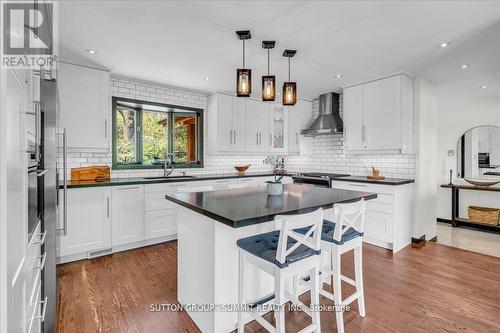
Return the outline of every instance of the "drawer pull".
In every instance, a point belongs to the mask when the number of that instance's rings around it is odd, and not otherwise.
[[[367,185],[361,184],[349,184],[349,186],[360,187],[367,187]]]
[[[46,313],[48,297],[44,297],[46,298],[42,301],[41,301],[37,303],[43,306],[43,311],[42,309],[41,315],[34,317],[35,320],[41,320],[39,321],[44,322]]]
[[[39,265],[33,267],[33,269],[39,269],[40,271],[44,269],[45,264],[46,260],[46,256],[47,254],[46,251],[43,255],[35,257],[41,259]]]
[[[217,180],[214,182],[219,183],[227,183],[232,181],[230,180]]]
[[[173,187],[178,187],[187,186],[187,184],[173,184],[169,186]]]
[[[43,245],[45,241],[47,233],[47,231],[42,232],[44,233],[37,233],[32,236],[32,245],[33,244],[38,244]],[[37,240],[33,240],[36,237],[41,237]]]

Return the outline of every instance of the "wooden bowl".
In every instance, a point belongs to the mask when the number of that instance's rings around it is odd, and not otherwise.
[[[249,165],[245,165],[235,166],[233,167],[238,171],[238,175],[240,176],[244,176],[246,171],[250,166],[250,163]]]
[[[464,180],[471,184],[477,186],[484,186],[484,187],[496,185],[496,184],[500,183],[500,180],[484,179],[466,179]]]

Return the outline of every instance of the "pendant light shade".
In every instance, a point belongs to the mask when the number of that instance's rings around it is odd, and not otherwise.
[[[267,49],[268,57],[268,72],[266,76],[262,76],[262,101],[274,101],[276,94],[276,80],[274,75],[270,75],[270,49],[273,49],[275,46],[275,41],[263,41],[262,46],[265,49]]]
[[[283,56],[288,58],[288,81],[283,83],[282,100],[282,104],[286,106],[291,106],[296,104],[297,98],[297,83],[290,80],[290,58],[291,58],[296,54],[296,50],[285,50],[283,54]]]
[[[249,69],[237,69],[237,96],[240,97],[249,97],[251,93],[251,70]]]
[[[250,31],[246,30],[244,31],[236,31],[239,40],[242,40],[243,44],[243,65],[241,69],[237,69],[236,92],[238,97],[249,97],[251,94],[251,83],[252,85],[251,76],[251,69],[245,69],[245,40],[251,39],[251,35]]]
[[[282,104],[290,106],[291,105],[295,105],[297,100],[297,86],[296,82],[284,82],[283,86],[283,90],[282,94],[283,100]]]

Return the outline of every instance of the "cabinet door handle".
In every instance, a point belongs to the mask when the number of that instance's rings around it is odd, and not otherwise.
[[[104,124],[105,138],[109,137],[108,136],[108,123],[107,119],[104,119]]]
[[[37,256],[38,259],[40,259],[40,263],[36,266],[33,267],[33,269],[39,269],[40,271],[43,270],[45,265],[46,261],[47,252],[44,252],[44,254],[40,256]]]
[[[236,130],[233,131],[234,139],[233,141],[235,145],[236,143]]]
[[[300,133],[296,132],[296,143],[298,146],[299,142],[299,134]]]
[[[108,196],[106,199],[107,218],[111,217],[110,216],[110,199]]]
[[[41,311],[41,315],[39,316],[34,317],[34,319],[41,320],[39,321],[44,322],[45,317],[46,313],[48,297],[45,297],[44,301],[40,301],[39,304],[43,305],[43,310]]]
[[[257,131],[256,133],[256,145],[260,144],[259,143],[259,136],[257,135],[259,135]]]
[[[63,167],[63,227],[55,230],[58,231],[63,231],[63,236],[67,236],[67,222],[68,218],[67,213],[67,135],[66,128],[63,128],[62,133],[62,137],[63,145],[62,149]]]
[[[262,145],[262,134],[263,133],[259,132],[259,144]]]
[[[269,144],[271,148],[272,146],[272,135],[270,132],[269,137]]]
[[[363,123],[362,128],[362,141],[365,141],[366,139],[366,127]]]
[[[230,144],[233,144],[232,137],[232,130],[230,130]]]

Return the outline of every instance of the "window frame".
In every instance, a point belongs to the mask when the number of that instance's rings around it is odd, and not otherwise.
[[[176,163],[174,160],[173,165],[177,168],[204,168],[204,137],[203,133],[204,115],[204,110],[196,108],[139,100],[114,96],[112,96],[112,170],[142,169],[163,169],[163,164],[143,164],[143,143],[142,114],[144,111],[140,108],[129,107],[136,110],[136,120],[135,124],[136,128],[136,162],[130,163],[118,163],[117,158],[117,130],[116,117],[118,101],[128,102],[138,104],[145,104],[174,109],[180,111],[166,112],[168,118],[167,125],[168,126],[167,147],[168,153],[174,153],[174,126],[173,122],[175,115],[180,115],[185,114],[196,115],[196,148],[197,162],[193,163]]]

